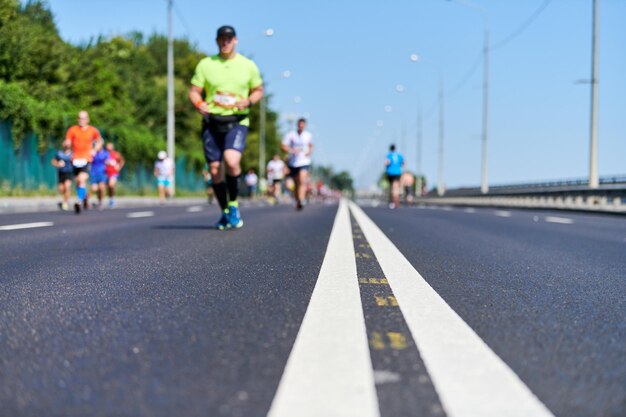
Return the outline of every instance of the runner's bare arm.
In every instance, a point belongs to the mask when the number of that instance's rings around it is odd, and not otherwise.
[[[280,146],[282,151],[287,153],[290,154],[294,151],[292,149],[289,145],[281,143],[281,145]]]
[[[263,84],[250,91],[249,97],[238,101],[235,105],[235,107],[241,110],[251,106],[257,103],[262,99],[264,93]]]
[[[121,171],[125,164],[125,160],[123,156],[124,155],[122,155],[118,153],[119,155],[118,172]]]
[[[208,115],[209,111],[208,104],[204,100],[202,96],[203,88],[193,85],[191,85],[188,95],[189,99],[199,112],[204,115]]]

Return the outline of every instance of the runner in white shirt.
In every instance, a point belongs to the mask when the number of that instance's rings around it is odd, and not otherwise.
[[[270,196],[277,200],[279,199],[282,193],[281,186],[284,176],[286,166],[285,166],[284,162],[280,159],[280,155],[275,154],[272,160],[269,161],[267,165],[267,173],[269,189]]]
[[[254,171],[254,169],[250,168],[245,176],[245,180],[246,186],[248,190],[248,194],[251,199],[254,199],[256,195],[257,191],[258,181],[258,177]]]
[[[155,163],[154,170],[154,174],[156,178],[160,204],[164,204],[166,197],[170,198],[171,192],[171,182],[174,171],[174,164],[171,158],[167,157],[167,153],[164,151],[159,151],[158,155],[158,159]]]
[[[308,173],[311,163],[311,156],[313,149],[312,135],[305,129],[307,121],[303,118],[299,118],[297,125],[297,131],[292,131],[287,134],[283,140],[281,145],[281,149],[289,154],[288,166],[290,171],[290,176],[294,179],[295,187],[294,191],[296,202],[296,209],[301,210],[306,194],[306,185],[308,178]]]

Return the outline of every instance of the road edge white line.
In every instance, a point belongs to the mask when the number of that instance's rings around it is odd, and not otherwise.
[[[339,205],[321,269],[305,315],[268,414],[269,417],[318,417],[323,416],[344,417],[376,417],[380,415],[368,342],[358,283],[355,254],[349,212],[346,202],[342,200]]]
[[[140,212],[135,212],[127,213],[126,217],[129,218],[139,218],[152,217],[155,215],[154,211],[142,211]]]
[[[359,207],[351,203],[350,208],[370,245],[392,289],[448,416],[453,417],[553,417],[551,413],[504,361],[495,354],[487,345],[439,295],[425,280],[387,237]]]
[[[574,220],[570,218],[557,217],[553,216],[546,216],[544,220],[549,223],[566,224],[573,224]]]
[[[35,222],[33,223],[16,224],[10,225],[6,225],[0,226],[0,231],[6,231],[26,229],[34,228],[47,227],[53,226],[55,224],[52,222]]]

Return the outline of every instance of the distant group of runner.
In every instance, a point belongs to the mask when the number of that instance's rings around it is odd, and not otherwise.
[[[76,185],[77,200],[72,207],[77,214],[89,207],[87,183],[89,181],[91,185],[91,190],[97,197],[97,208],[102,208],[104,195],[107,191],[109,198],[109,207],[113,207],[115,203],[114,196],[119,174],[125,163],[123,156],[115,150],[114,144],[110,142],[105,145],[100,132],[94,127],[89,124],[89,114],[85,111],[80,111],[78,115],[78,123],[68,129],[61,149],[57,151],[52,161],[52,165],[58,169],[58,190],[62,197],[59,208],[65,211],[70,211],[70,198],[73,178]]]

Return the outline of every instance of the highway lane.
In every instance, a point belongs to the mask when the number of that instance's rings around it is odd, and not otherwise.
[[[314,285],[330,233],[335,207],[313,206],[298,214],[291,207],[242,209],[246,225],[242,230],[224,233],[208,228],[217,217],[217,210],[189,213],[181,207],[152,208],[156,216],[145,218],[126,218],[131,209],[52,216],[55,227],[5,232],[0,236],[1,257],[0,324],[0,415],[82,416],[86,415],[147,416],[261,415],[269,406]],[[2,216],[2,224],[30,221],[36,215]]]
[[[521,378],[555,414],[563,416],[626,415],[626,273],[626,218],[615,216],[542,211],[448,208],[413,208],[394,211],[380,208],[370,208],[365,210],[428,282],[446,301]]]
[[[0,232],[0,415],[170,415],[261,416],[269,411],[315,288],[337,210],[335,206],[309,205],[301,214],[288,207],[243,207],[244,229],[225,233],[209,229],[217,214],[215,207],[160,207],[89,212],[77,216],[65,213],[38,213],[0,216],[0,225],[52,222],[53,226]],[[430,285],[556,416],[624,415],[626,404],[626,328],[625,275],[626,223],[623,217],[539,211],[476,209],[363,208]],[[353,216],[350,225],[357,254],[352,292],[362,306],[378,406],[374,416],[455,415],[444,388],[428,378],[440,370],[426,368],[419,351],[390,290],[374,277],[383,274],[372,252],[359,250],[369,245]],[[319,301],[333,312],[347,308],[346,300],[331,292]],[[323,367],[324,355],[313,356]],[[380,331],[393,325],[393,332]]]

